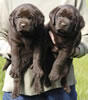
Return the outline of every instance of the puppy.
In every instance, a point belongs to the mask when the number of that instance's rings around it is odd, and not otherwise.
[[[43,47],[43,43],[44,29],[44,16],[40,10],[38,8],[31,4],[24,4],[19,6],[10,14],[9,21],[10,22],[8,35],[9,43],[11,46],[11,60],[12,66],[10,72],[11,77],[14,78],[14,88],[12,92],[12,98],[17,98],[15,97],[19,96],[19,92],[21,76],[23,75],[25,69],[26,70],[32,63],[33,67],[32,71],[33,69],[34,76],[40,79],[43,75],[42,64],[42,54],[43,50],[42,45]],[[8,68],[6,67],[6,65],[4,69]],[[11,63],[7,63],[7,65],[9,64]],[[35,87],[38,88],[40,87]]]
[[[53,64],[51,71],[49,75],[50,80],[53,81],[60,79],[61,81],[61,83],[65,90],[65,87],[67,87],[66,84],[67,77],[70,67],[72,63],[71,54],[72,56],[72,50],[78,46],[80,42],[81,38],[81,30],[84,26],[84,21],[78,10],[74,7],[70,5],[62,5],[60,6],[59,6],[55,8],[51,11],[49,15],[50,19],[50,21],[47,26],[49,33],[50,36],[53,43],[52,48],[52,52],[53,50],[54,55],[56,55],[56,59]]]

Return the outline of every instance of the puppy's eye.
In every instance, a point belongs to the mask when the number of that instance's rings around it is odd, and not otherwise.
[[[28,19],[32,19],[33,17],[32,16],[28,16]]]
[[[64,17],[63,13],[59,13],[58,16],[59,17]]]
[[[61,15],[60,13],[58,17],[62,17],[62,13]]]
[[[15,17],[18,18],[22,18],[19,16]]]

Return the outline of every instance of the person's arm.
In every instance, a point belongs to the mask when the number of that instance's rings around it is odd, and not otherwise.
[[[88,12],[87,14],[88,10],[88,7],[86,1],[87,0],[82,0],[82,4],[80,6],[80,12],[83,17],[85,22],[85,26],[82,30],[82,37],[80,45],[78,46],[79,50],[78,56],[76,57],[81,57],[88,53]]]
[[[77,0],[78,1],[77,3],[77,7],[80,12],[80,13],[83,17],[85,22],[85,25],[81,32],[82,32],[82,37],[81,42],[77,48],[75,49],[74,56],[75,57],[79,58],[87,54],[88,52],[88,12],[87,14],[88,10],[88,7],[86,1],[87,0]],[[82,2],[79,3],[79,1],[80,1]]]
[[[8,6],[7,2],[4,1],[6,0],[0,0],[0,5],[1,3],[0,10],[0,56],[4,56],[2,57],[10,59],[9,58],[8,54],[10,53],[10,47],[7,39],[8,29],[8,20],[9,14],[7,4]]]
[[[85,23],[85,25],[81,32],[82,32],[82,37],[81,42],[77,48],[76,47],[74,51],[73,49],[74,53],[73,57],[78,57],[79,58],[87,54],[88,52],[88,6],[86,2],[86,0],[63,0],[65,1],[64,4],[70,4],[74,6],[76,6],[76,7],[79,11],[82,16],[83,16]]]

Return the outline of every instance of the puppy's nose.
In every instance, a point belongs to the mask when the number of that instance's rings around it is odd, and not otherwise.
[[[24,28],[26,27],[26,24],[25,23],[21,23],[21,27]]]
[[[67,23],[63,22],[61,22],[60,25],[62,28],[67,26]]]

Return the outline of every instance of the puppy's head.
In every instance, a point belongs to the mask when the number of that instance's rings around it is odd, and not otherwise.
[[[16,31],[21,33],[25,35],[27,35],[29,34],[27,33],[31,33],[28,35],[30,35],[33,35],[33,31],[38,27],[44,24],[44,17],[42,13],[39,9],[34,6],[30,4],[25,4],[18,6],[11,14],[9,19],[10,21],[10,25],[14,26],[12,27],[16,29]]]
[[[69,35],[70,36],[71,35],[80,31],[80,29],[84,27],[84,21],[82,17],[79,13],[77,9],[74,7],[70,5],[61,5],[63,6],[59,6],[52,10],[49,15],[51,24],[53,25],[57,34],[60,33],[58,34],[65,35]]]

